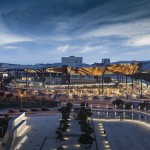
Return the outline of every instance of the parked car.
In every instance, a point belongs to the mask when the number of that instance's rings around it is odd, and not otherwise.
[[[5,116],[5,114],[1,113],[0,112],[0,116]]]
[[[40,110],[36,108],[32,108],[31,111],[40,111]]]
[[[8,112],[11,113],[17,113],[17,110],[11,109],[10,108]]]
[[[27,112],[27,110],[25,109],[20,109],[19,112]]]
[[[50,111],[50,109],[45,107],[41,108],[41,111]]]

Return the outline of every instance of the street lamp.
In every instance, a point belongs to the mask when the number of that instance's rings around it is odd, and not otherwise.
[[[145,105],[144,111],[146,112],[146,107]]]
[[[2,139],[3,137],[3,127],[0,127],[0,128],[2,131]]]
[[[92,108],[92,103],[91,105],[91,110]]]
[[[125,112],[123,112],[124,120],[125,118]]]
[[[99,117],[100,111],[99,113],[98,111],[98,119]]]
[[[141,110],[141,106],[139,105],[138,109],[139,107],[139,112]]]
[[[106,114],[107,116],[107,120],[108,118],[108,112]]]
[[[115,120],[116,118],[116,111],[115,113]]]
[[[22,97],[23,95],[21,93],[21,110],[22,108]]]
[[[123,109],[125,109],[125,103],[123,106]]]
[[[139,115],[139,121],[141,121],[141,115]]]
[[[145,124],[146,122],[146,116],[145,118]]]
[[[133,112],[132,114],[132,121],[133,119]]]
[[[108,104],[107,106],[107,110],[109,108]]]

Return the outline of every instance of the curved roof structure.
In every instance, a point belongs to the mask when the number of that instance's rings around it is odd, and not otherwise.
[[[83,64],[79,66],[62,66],[62,64],[61,63],[57,63],[45,65],[24,65],[12,66],[5,68],[2,69],[7,70],[19,70],[28,72],[32,73],[39,72],[45,72],[58,73],[62,73],[64,72],[64,68],[66,68],[68,74],[73,75],[84,75],[97,76],[101,76],[106,72],[111,74],[115,74],[132,75],[137,75],[137,76],[142,73],[144,73],[147,75],[143,75],[147,78],[145,79],[146,81],[148,77],[149,79],[150,71],[150,61],[118,61],[120,62],[109,63],[111,64],[100,66],[96,66],[87,64]]]
[[[119,74],[128,75],[132,75],[136,73],[140,67],[141,66],[137,63],[119,63],[121,64],[117,63],[115,64],[111,64],[106,67],[106,70],[110,73]]]

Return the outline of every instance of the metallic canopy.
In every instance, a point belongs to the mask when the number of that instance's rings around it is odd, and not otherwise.
[[[30,72],[30,73],[41,72],[61,73],[63,73],[65,67],[67,70],[68,74],[73,75],[83,75],[98,76],[102,76],[105,72],[113,74],[114,74],[133,75],[138,73],[147,73],[146,77],[147,76],[149,76],[150,68],[150,61],[142,61],[144,62],[138,61],[119,61],[121,62],[116,62],[108,64],[109,65],[95,66],[87,64],[83,64],[79,66],[63,66],[61,65],[63,64],[59,63],[44,65],[22,65],[10,66],[6,68],[1,68],[4,70],[10,71],[14,70]]]

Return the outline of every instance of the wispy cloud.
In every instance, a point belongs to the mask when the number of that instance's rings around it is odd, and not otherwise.
[[[59,52],[63,52],[61,53],[68,51],[70,46],[68,45],[63,45],[65,46],[61,46],[57,48],[58,53]]]
[[[20,47],[14,46],[4,46],[5,49],[18,49]]]
[[[149,46],[150,44],[150,34],[148,35],[147,35],[140,37],[134,38],[128,41],[128,44],[134,46]]]
[[[0,47],[2,52],[1,56],[11,55],[11,57],[15,58],[19,56],[17,47],[21,47],[25,50],[22,52],[26,61],[43,61],[52,60],[61,56],[74,55],[78,56],[83,55],[87,61],[91,58],[95,61],[100,59],[100,57],[111,57],[114,59],[123,59],[125,54],[131,54],[131,56],[126,59],[134,57],[139,59],[139,49],[144,52],[144,47],[150,47],[150,10],[149,12],[150,4],[150,0],[125,0],[127,1],[121,0],[84,0],[80,1],[68,0],[61,1],[57,0],[53,1],[45,0],[36,0],[18,1],[12,2],[12,0],[7,0],[7,2],[0,1]],[[145,59],[145,55],[140,53],[140,57]],[[7,52],[13,49],[14,55]],[[31,52],[35,55],[31,57]]]
[[[89,52],[100,51],[104,49],[104,47],[102,46],[91,46],[87,45],[87,46],[80,47],[80,53],[85,53]]]
[[[12,33],[4,33],[0,32],[0,43],[1,45],[6,44],[14,43],[21,42],[28,42],[26,41],[30,42],[28,41],[33,41],[33,39],[26,37],[18,35],[16,35]]]

